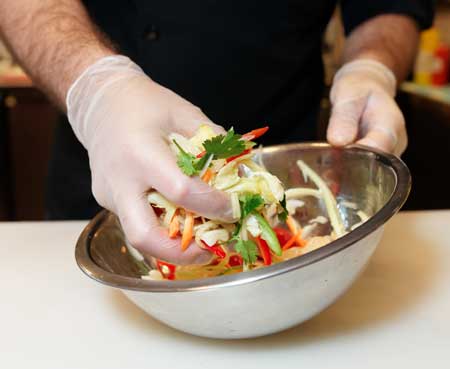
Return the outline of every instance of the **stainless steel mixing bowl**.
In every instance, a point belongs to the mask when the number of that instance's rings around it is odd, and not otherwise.
[[[97,281],[121,290],[135,303],[153,317],[172,327],[195,335],[218,338],[245,338],[266,335],[292,327],[314,316],[331,304],[346,291],[361,272],[373,253],[381,237],[384,223],[398,211],[406,199],[410,189],[410,174],[404,163],[396,157],[357,146],[341,149],[335,149],[324,143],[296,144],[268,147],[263,150],[262,158],[267,169],[279,177],[288,188],[298,186],[312,186],[305,182],[296,164],[297,159],[302,159],[329,182],[333,183],[339,203],[352,202],[370,216],[369,220],[341,238],[317,250],[276,265],[240,274],[188,281],[150,281],[139,278],[142,272],[131,254],[121,252],[121,248],[125,243],[123,234],[116,217],[105,211],[98,214],[83,231],[76,246],[76,260],[81,269],[90,277]],[[340,212],[348,229],[359,220],[351,206],[340,206]],[[316,201],[310,200],[306,205],[310,218],[323,213],[324,209]]]

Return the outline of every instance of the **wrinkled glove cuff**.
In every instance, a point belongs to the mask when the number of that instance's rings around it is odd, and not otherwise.
[[[371,59],[358,59],[345,64],[338,70],[338,71],[335,75],[333,81],[333,85],[340,79],[343,77],[353,73],[364,73],[368,76],[370,76],[376,80],[390,96],[394,97],[396,92],[397,81],[395,76],[393,72],[386,66],[382,63]]]
[[[145,75],[141,68],[126,56],[120,55],[112,55],[100,59],[83,71],[79,77],[74,82],[69,89],[66,98],[67,116],[76,136],[86,149],[88,146],[88,142],[90,134],[95,127],[91,126],[96,122],[90,122],[90,116],[108,87],[117,82],[126,78],[138,75]]]

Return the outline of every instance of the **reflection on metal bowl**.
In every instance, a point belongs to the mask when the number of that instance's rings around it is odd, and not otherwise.
[[[297,159],[302,159],[321,176],[336,186],[338,203],[353,202],[370,217],[366,222],[344,236],[319,249],[282,263],[248,272],[233,275],[187,281],[154,281],[141,279],[142,271],[131,255],[123,252],[124,236],[116,217],[111,213],[104,211],[98,214],[83,231],[76,246],[76,260],[81,269],[94,280],[122,290],[133,301],[150,315],[172,327],[195,335],[225,339],[256,337],[273,333],[292,327],[316,315],[332,303],[349,288],[368,262],[382,236],[384,223],[398,211],[407,198],[410,188],[410,174],[404,163],[396,157],[356,145],[343,149],[336,149],[322,143],[309,143],[274,146],[263,149],[261,158],[268,170],[279,177],[287,188],[311,185],[305,182],[296,165]],[[348,229],[359,220],[352,209],[341,205],[340,211],[345,224]],[[324,210],[316,201],[305,201],[309,217],[323,214]]]

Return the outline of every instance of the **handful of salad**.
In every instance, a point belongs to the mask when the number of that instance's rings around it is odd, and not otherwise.
[[[208,265],[174,265],[161,260],[153,260],[153,269],[148,267],[148,274],[141,278],[156,280],[167,279],[172,280],[195,279],[236,273],[271,265],[300,255],[322,246],[343,235],[345,230],[339,214],[334,196],[323,180],[300,159],[297,163],[305,178],[313,181],[317,188],[295,188],[285,191],[280,180],[265,169],[263,165],[255,163],[255,139],[267,132],[268,127],[257,129],[243,135],[238,134],[231,128],[226,134],[218,135],[208,125],[202,125],[191,139],[173,132],[169,138],[178,166],[187,176],[197,176],[214,188],[229,193],[232,201],[235,223],[227,223],[212,219],[206,219],[172,203],[155,190],[148,194],[148,201],[158,215],[163,226],[167,228],[169,238],[180,238],[181,249],[185,250],[189,247],[199,247],[211,252],[212,259]],[[304,204],[301,197],[312,196],[324,201],[329,217],[317,217],[303,227],[293,216]],[[332,232],[326,236],[312,236],[314,227],[330,221]]]

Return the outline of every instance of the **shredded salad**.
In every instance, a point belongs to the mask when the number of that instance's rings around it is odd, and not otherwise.
[[[179,238],[182,250],[192,247],[199,247],[210,252],[212,257],[208,265],[175,265],[162,260],[153,260],[147,274],[142,276],[143,279],[160,280],[187,280],[233,274],[275,264],[302,255],[325,245],[347,233],[339,213],[335,197],[323,179],[301,160],[296,161],[305,181],[311,181],[315,188],[298,187],[285,190],[280,180],[265,169],[263,165],[255,160],[255,140],[267,131],[268,127],[257,129],[243,135],[236,134],[232,127],[226,134],[218,135],[207,125],[202,125],[194,136],[190,138],[174,133],[169,136],[170,143],[180,169],[188,176],[198,176],[212,187],[230,194],[232,200],[234,223],[227,223],[212,219],[208,219],[188,211],[172,203],[157,191],[148,192],[148,200],[171,238]],[[305,205],[304,198],[313,196],[324,204],[327,216],[319,216],[302,225],[295,217],[296,212]],[[315,235],[314,229],[319,225],[329,223],[330,233],[324,236]],[[144,258],[129,245],[133,255],[142,262]]]

